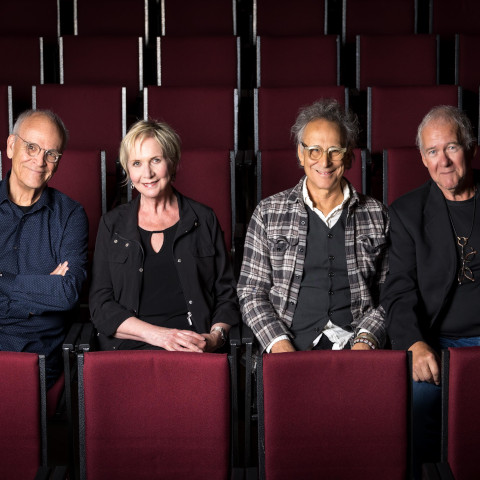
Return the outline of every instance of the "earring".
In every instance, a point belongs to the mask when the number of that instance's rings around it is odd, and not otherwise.
[[[132,183],[131,182],[130,187],[133,191],[135,188],[134,184]]]

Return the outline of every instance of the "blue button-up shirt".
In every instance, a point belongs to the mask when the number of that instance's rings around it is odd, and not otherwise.
[[[52,385],[61,371],[61,345],[65,336],[66,313],[77,305],[82,285],[86,278],[88,230],[88,219],[82,206],[57,190],[47,187],[39,199],[27,213],[11,201],[8,196],[9,172],[6,179],[0,183],[0,351],[23,351],[46,355],[48,387]],[[68,270],[64,276],[49,274],[63,261],[68,261]]]

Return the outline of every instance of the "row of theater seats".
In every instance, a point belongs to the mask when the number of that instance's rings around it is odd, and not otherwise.
[[[240,339],[231,338],[230,354],[202,354],[153,351],[95,352],[85,343],[64,344],[65,374],[47,394],[45,388],[45,366],[43,357],[28,353],[0,352],[1,409],[0,414],[0,475],[2,479],[19,479],[36,478],[103,479],[196,478],[201,479],[314,478],[409,479],[411,465],[410,388],[411,368],[409,355],[404,351],[350,352],[314,351],[280,355],[268,355],[258,358],[255,376],[247,369],[245,393],[240,387],[239,365]],[[452,478],[435,472],[452,470],[455,480],[471,480],[478,475],[476,452],[480,438],[479,392],[475,386],[480,379],[480,347],[445,349],[442,361],[443,414],[442,465],[425,465],[426,479]],[[47,419],[53,416],[62,388],[66,394],[65,406],[69,424],[68,438],[69,454],[67,465],[56,465],[48,453]],[[244,339],[247,355],[247,368],[251,367],[251,339],[247,334]],[[251,395],[252,381],[256,381],[256,396]],[[56,477],[48,477],[56,466]]]
[[[222,226],[228,248],[233,250],[236,225],[242,220],[237,218],[237,212],[267,196],[293,186],[303,173],[295,158],[295,148],[288,133],[299,106],[310,103],[321,97],[335,98],[342,104],[349,105],[349,90],[341,86],[324,87],[280,88],[261,87],[254,90],[254,107],[251,122],[254,126],[254,185],[248,184],[253,178],[237,178],[238,146],[239,141],[238,90],[226,87],[163,87],[144,87],[142,118],[165,118],[178,131],[182,139],[183,153],[175,185],[180,190],[214,208]],[[100,215],[118,201],[117,151],[127,124],[124,87],[107,86],[38,85],[32,89],[34,107],[52,109],[62,117],[71,132],[69,146],[50,185],[65,192],[84,205],[90,220],[90,250],[93,251]],[[356,150],[352,169],[345,174],[358,191],[366,193],[372,190],[372,156],[383,155],[381,187],[379,196],[387,205],[402,194],[422,184],[429,176],[414,145],[416,128],[424,114],[437,104],[461,105],[462,88],[451,85],[431,87],[372,87],[367,89],[368,104],[367,119],[367,148]],[[0,110],[10,111],[8,88],[0,85]],[[0,136],[6,138],[11,127],[5,117],[0,117]],[[4,151],[1,164],[2,178],[11,166]]]
[[[125,34],[141,36],[155,35],[222,35],[237,34],[243,27],[243,22],[248,22],[250,28],[247,33],[252,40],[258,35],[311,35],[341,33],[343,43],[353,42],[357,33],[377,34],[387,31],[392,34],[431,33],[449,35],[457,32],[474,33],[478,32],[476,19],[480,13],[478,3],[473,0],[462,0],[456,3],[454,8],[449,0],[345,0],[297,0],[293,9],[291,2],[274,0],[209,0],[208,6],[194,0],[48,0],[40,2],[33,0],[3,0],[0,10],[0,29],[5,34],[54,36],[72,33],[83,35],[112,35]],[[22,16],[22,22],[14,22],[5,14]]]
[[[142,92],[144,85],[183,86],[227,86],[247,90],[251,87],[241,74],[241,42],[239,36],[157,37],[153,55],[146,54],[142,37],[128,36],[68,36],[58,37],[53,71],[48,77],[61,84],[117,84],[127,88],[129,106],[135,114],[135,100]],[[438,85],[441,66],[437,36],[433,35],[357,35],[355,64],[347,65],[341,62],[339,36],[257,37],[255,61],[255,86],[273,87],[345,85],[363,91],[372,86]],[[15,102],[29,103],[29,86],[46,83],[44,37],[0,37],[0,52],[10,68],[1,71],[0,83],[15,85]],[[451,84],[461,85],[468,90],[477,92],[480,81],[480,69],[476,67],[476,53],[480,45],[480,35],[455,35],[455,56],[447,65],[454,73]],[[350,71],[356,71],[355,81],[343,78]],[[249,69],[253,68],[245,59],[242,66]]]

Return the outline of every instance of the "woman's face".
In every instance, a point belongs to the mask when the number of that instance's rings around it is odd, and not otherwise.
[[[147,197],[154,198],[162,194],[171,183],[170,162],[164,157],[162,148],[158,142],[153,137],[147,137],[136,141],[129,154],[127,166],[129,175],[132,183],[139,193]]]

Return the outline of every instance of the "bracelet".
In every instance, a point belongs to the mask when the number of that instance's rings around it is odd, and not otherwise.
[[[374,344],[376,349],[378,347],[378,343],[376,338],[371,334],[367,332],[362,332],[358,334],[356,338],[365,338]]]
[[[354,345],[357,343],[364,343],[369,346],[372,350],[376,349],[375,344],[366,338],[362,337],[356,337],[353,342],[353,346]]]

